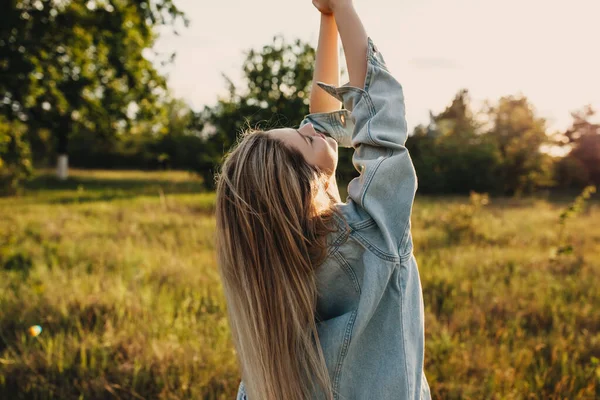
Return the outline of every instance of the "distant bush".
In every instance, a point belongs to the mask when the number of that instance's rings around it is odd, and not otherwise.
[[[580,160],[571,156],[567,156],[557,160],[554,165],[554,174],[557,185],[562,188],[567,189],[582,189],[590,179],[589,173],[586,168],[585,164]]]
[[[456,243],[464,240],[473,241],[477,239],[476,223],[474,219],[481,208],[489,204],[489,197],[487,193],[479,194],[481,193],[471,192],[469,204],[461,204],[456,207],[451,208],[448,212],[441,217],[441,223],[448,237],[449,242]]]
[[[75,135],[70,139],[69,148],[69,161],[74,167],[88,169],[135,169],[146,170],[167,169],[201,171],[201,157],[204,153],[202,139],[194,135],[162,135],[155,137],[148,135],[129,135],[118,140],[105,141],[100,138],[96,138],[89,135]]]

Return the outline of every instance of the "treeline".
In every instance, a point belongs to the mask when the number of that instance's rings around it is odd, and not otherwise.
[[[109,2],[32,2],[14,1],[2,13],[0,28],[0,117],[0,193],[14,193],[22,182],[32,175],[33,167],[52,166],[59,156],[68,155],[69,164],[81,168],[128,169],[186,169],[201,174],[208,189],[213,188],[214,174],[223,156],[242,130],[249,128],[267,129],[297,125],[308,112],[308,99],[315,58],[315,49],[299,40],[289,43],[279,36],[260,49],[250,49],[242,66],[245,80],[238,88],[226,77],[228,95],[200,111],[194,111],[183,101],[170,95],[165,79],[141,53],[153,47],[157,27],[188,22],[170,0]],[[594,111],[588,106],[574,112],[572,127],[564,132],[549,132],[544,119],[538,116],[526,97],[506,96],[480,110],[473,110],[467,90],[461,90],[443,111],[431,114],[429,124],[417,126],[407,142],[419,179],[419,190],[423,193],[467,193],[472,190],[507,195],[532,192],[540,188],[575,189],[591,184],[600,185],[600,126],[594,122]],[[358,174],[351,163],[352,149],[340,149],[338,179],[345,183]],[[557,149],[567,156],[556,156]]]
[[[531,193],[540,188],[578,189],[590,184],[600,185],[600,125],[591,122],[594,112],[589,106],[573,113],[573,126],[565,132],[548,132],[545,120],[537,116],[532,106],[525,97],[508,96],[474,114],[471,108],[467,90],[461,90],[447,108],[437,115],[431,114],[429,125],[416,127],[406,144],[414,161],[419,181],[419,190],[423,193],[466,193],[473,191],[508,195]],[[557,156],[557,153],[568,152],[566,156]]]

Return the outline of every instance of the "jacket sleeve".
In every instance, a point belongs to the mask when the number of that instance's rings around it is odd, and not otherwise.
[[[407,128],[403,90],[401,85],[389,72],[383,57],[369,36],[367,52],[367,71],[363,88],[354,87],[347,84],[337,87],[320,82],[316,83],[331,95],[343,102],[345,109],[328,113],[310,114],[304,118],[300,125],[311,122],[315,128],[332,136],[341,147],[354,147],[352,161],[360,176],[353,179],[348,186],[348,195],[351,200],[366,211],[375,221],[388,240],[395,245],[398,251],[402,251],[407,239],[407,233],[410,227],[410,216],[417,186],[417,179],[413,164],[405,145],[407,138]]]
[[[236,400],[247,400],[247,396],[245,391],[245,387],[242,379],[240,382],[238,386],[238,392],[237,390]]]

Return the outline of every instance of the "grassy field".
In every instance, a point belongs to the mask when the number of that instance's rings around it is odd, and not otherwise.
[[[214,193],[202,193],[201,182],[188,173],[104,172],[72,171],[70,180],[60,183],[48,176],[37,176],[21,197],[0,199],[0,399],[234,399],[239,380],[214,253]],[[600,207],[596,195],[581,212],[559,223],[560,214],[574,198],[552,201],[545,199],[492,199],[487,205],[484,198],[417,198],[413,214],[414,251],[420,266],[426,312],[426,370],[434,399],[590,399],[600,397]],[[44,328],[37,338],[27,334],[31,324]]]

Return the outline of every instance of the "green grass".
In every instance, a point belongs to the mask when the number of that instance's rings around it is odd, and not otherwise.
[[[214,256],[214,194],[201,191],[201,181],[186,173],[173,172],[71,171],[71,179],[59,183],[44,173],[30,183],[22,196],[0,199],[0,398],[21,399],[234,399],[240,376],[229,334],[225,305]],[[571,254],[554,255],[559,243],[559,215],[569,202],[538,199],[492,199],[488,206],[469,206],[469,198],[417,198],[413,213],[413,234],[421,275],[426,313],[426,371],[434,398],[452,399],[599,398],[600,394],[600,205],[593,201],[583,214],[568,219],[564,238],[574,247]],[[37,323],[44,329],[39,337],[30,337],[26,330]]]

